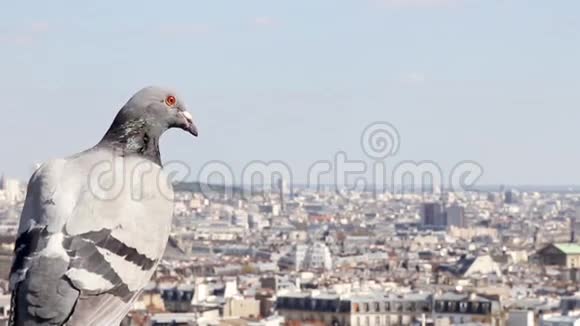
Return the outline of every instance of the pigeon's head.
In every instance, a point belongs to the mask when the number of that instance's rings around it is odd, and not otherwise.
[[[184,130],[197,137],[198,132],[191,115],[187,110],[185,106],[176,93],[170,90],[154,86],[144,88],[136,93],[125,105],[120,112],[120,116],[126,121],[138,121],[146,123],[148,127],[161,133],[170,128],[179,128]]]

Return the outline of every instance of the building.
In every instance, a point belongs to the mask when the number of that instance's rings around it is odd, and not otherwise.
[[[253,298],[243,298],[233,298],[227,299],[223,308],[223,316],[226,317],[253,318],[258,318],[260,315],[260,301]]]
[[[541,326],[580,326],[580,317],[578,316],[546,316],[542,318],[541,322]]]
[[[504,203],[507,204],[517,204],[519,201],[519,193],[515,190],[511,189],[504,192]]]
[[[24,199],[24,194],[20,181],[15,179],[3,178],[3,183],[1,189],[4,194],[4,199],[9,202],[13,203],[21,201]]]
[[[149,324],[145,325],[158,326],[185,326],[205,324],[206,325],[210,323],[215,324],[219,321],[219,309],[215,308],[209,308],[205,310],[189,313],[156,313],[151,315]]]
[[[560,301],[560,308],[564,315],[579,315],[580,313],[580,295],[575,296],[563,297],[562,297]]]
[[[535,326],[535,315],[533,310],[522,309],[524,310],[513,310],[509,311],[509,313],[507,322],[507,326]]]
[[[297,271],[304,270],[331,270],[333,265],[332,255],[327,245],[321,242],[315,242],[311,244],[299,244],[294,247],[294,250],[289,253],[288,256],[281,259],[280,264],[284,267],[290,267]]]
[[[279,178],[277,183],[279,195],[280,206],[280,210],[283,212],[286,210],[284,194],[286,186],[283,178]]]
[[[480,295],[461,293],[447,293],[433,297],[433,295],[425,293],[408,293],[404,295],[391,295],[383,293],[355,294],[340,295],[328,293],[309,294],[302,292],[279,296],[276,305],[277,310],[287,321],[318,322],[329,325],[375,326],[390,325],[408,325],[425,324],[430,321],[436,325],[453,325],[463,323],[480,323],[488,325],[502,325],[503,321],[499,299],[494,297],[485,297]]]
[[[342,296],[330,293],[309,294],[305,293],[297,293],[279,296],[276,305],[279,314],[283,316],[287,322],[316,322],[329,325],[377,326],[382,325],[411,325],[414,321],[423,320],[431,313],[431,296],[424,294],[410,294],[404,297],[388,296],[381,294],[373,294],[361,295],[357,294]]]
[[[421,212],[422,220],[422,226],[429,228],[443,228],[447,226],[446,216],[445,212],[441,203],[434,202],[432,203],[423,203]]]
[[[575,214],[571,217],[570,224],[570,242],[572,242],[576,243],[580,237],[580,203],[577,203],[576,206]]]
[[[429,229],[442,229],[451,227],[462,228],[466,228],[465,211],[464,207],[456,204],[446,207],[440,203],[437,202],[433,203],[423,203],[421,210],[422,221],[421,222],[422,226]]]
[[[541,264],[549,266],[560,266],[568,268],[576,268],[580,267],[580,245],[573,243],[553,243],[555,244],[550,244],[539,250],[537,254],[539,260]]]
[[[273,315],[275,316],[270,316],[264,319],[257,321],[250,321],[246,324],[249,326],[278,326],[285,325],[285,321],[283,316]]]
[[[439,272],[448,273],[454,278],[465,278],[477,275],[482,275],[493,274],[497,276],[501,275],[501,270],[499,264],[494,261],[490,255],[483,255],[476,257],[471,257],[463,256],[458,261],[453,264],[441,265],[438,270]]]
[[[190,285],[181,285],[178,287],[163,289],[161,292],[161,296],[163,300],[165,309],[170,312],[179,313],[189,312],[191,308],[191,305],[194,294],[194,287]]]
[[[268,214],[274,216],[279,216],[281,211],[281,209],[280,205],[276,204],[260,204],[262,205],[258,205],[258,207],[259,213],[264,214]]]
[[[288,276],[281,276],[275,275],[273,276],[267,276],[260,279],[261,287],[265,289],[269,289],[275,292],[286,290],[295,289],[296,284],[291,281]]]
[[[448,227],[452,227],[451,226],[459,228],[463,228],[467,227],[467,224],[465,218],[465,208],[456,204],[446,208],[446,224],[444,224]]]
[[[373,243],[372,237],[368,235],[347,235],[345,239],[342,242],[342,246],[343,252],[350,253],[365,253],[368,249]]]
[[[446,293],[435,297],[433,311],[433,318],[436,325],[444,324],[445,325],[453,325],[469,323],[477,323],[495,326],[503,325],[503,318],[501,310],[501,305],[497,297],[486,297],[481,295],[461,293]]]

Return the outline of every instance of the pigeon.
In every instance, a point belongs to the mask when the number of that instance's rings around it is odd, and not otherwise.
[[[169,237],[173,212],[173,191],[169,176],[162,169],[158,140],[169,128],[180,128],[197,137],[198,133],[192,117],[176,94],[170,90],[159,87],[147,87],[137,92],[121,109],[101,141],[90,149],[63,159],[52,160],[40,166],[30,179],[18,230],[10,276],[10,286],[12,297],[11,326],[50,325],[86,326],[95,325],[119,325],[144,287],[148,284],[163,254]]]

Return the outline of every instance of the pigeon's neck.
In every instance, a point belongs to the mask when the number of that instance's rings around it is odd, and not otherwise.
[[[107,146],[120,151],[125,155],[138,155],[150,160],[161,166],[161,161],[159,147],[159,140],[162,132],[149,127],[149,124],[142,120],[134,120],[130,121],[120,122],[115,121],[101,141],[98,146]]]

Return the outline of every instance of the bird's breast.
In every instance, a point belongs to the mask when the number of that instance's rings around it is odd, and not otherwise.
[[[75,220],[67,226],[69,234],[78,234],[105,229],[111,230],[111,235],[131,248],[153,260],[159,259],[163,253],[170,232],[173,212],[173,190],[167,176],[159,166],[148,160],[135,157],[125,157],[101,155],[99,160],[93,158],[91,168],[86,172],[86,183],[83,191],[79,195],[79,199],[74,214],[70,217]]]

